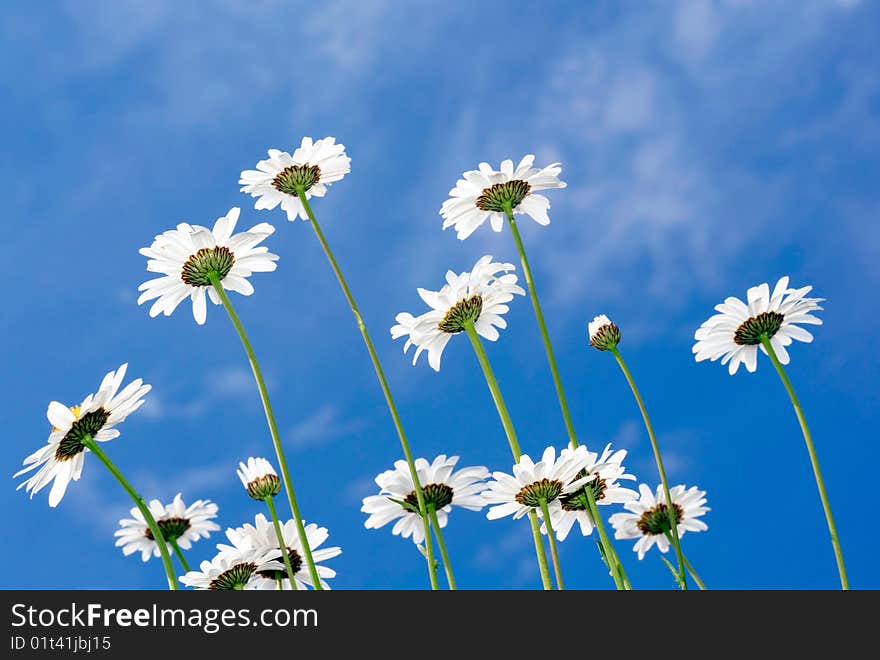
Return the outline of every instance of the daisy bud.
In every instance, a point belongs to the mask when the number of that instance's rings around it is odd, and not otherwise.
[[[263,458],[248,457],[247,464],[240,462],[237,472],[239,478],[250,496],[254,499],[262,501],[270,497],[274,497],[280,493],[282,483],[269,461]]]
[[[591,346],[599,350],[604,351],[611,350],[617,346],[621,338],[621,334],[619,328],[605,315],[603,314],[595,317],[588,325],[588,328]]]

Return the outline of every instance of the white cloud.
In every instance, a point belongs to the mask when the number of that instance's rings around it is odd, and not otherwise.
[[[323,404],[308,416],[291,427],[285,437],[286,442],[291,446],[298,449],[321,446],[334,440],[359,433],[366,427],[366,421],[360,418],[347,418],[335,404]]]

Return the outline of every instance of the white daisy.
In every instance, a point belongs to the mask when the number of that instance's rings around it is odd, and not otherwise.
[[[639,499],[624,503],[624,507],[630,513],[617,513],[611,516],[610,521],[615,530],[615,539],[638,539],[633,549],[641,560],[655,543],[661,552],[666,553],[670,546],[666,533],[671,531],[668,509],[662,484],[657,487],[656,494],[645,484],[640,484],[639,489]],[[709,528],[699,517],[711,510],[704,506],[706,502],[705,493],[696,487],[687,488],[681,484],[670,488],[679,539],[688,531],[704,531]]]
[[[823,321],[809,312],[824,309],[818,304],[825,299],[804,297],[812,290],[812,286],[795,289],[789,288],[789,276],[779,279],[771,294],[768,283],[750,288],[747,293],[747,304],[735,297],[729,297],[715,308],[719,313],[706,320],[695,333],[696,344],[692,348],[696,361],[721,359],[721,364],[729,364],[729,374],[734,375],[742,362],[750,373],[757,369],[757,348],[766,354],[766,350],[761,343],[761,336],[766,334],[781,364],[788,364],[790,359],[786,347],[794,341],[811,342],[814,336],[797,324],[821,325]]]
[[[179,492],[170,504],[164,506],[157,498],[149,502],[149,509],[167,542],[176,542],[182,549],[189,550],[193,541],[209,537],[211,532],[220,530],[219,525],[212,521],[217,517],[218,506],[209,500],[197,500],[186,507]],[[139,551],[143,562],[148,561],[151,556],[160,557],[160,551],[152,533],[139,509],[135,506],[130,512],[132,518],[120,520],[120,529],[113,534],[118,538],[115,545],[121,547],[125,557]]]
[[[573,450],[563,451],[557,459],[555,447],[549,447],[544,451],[541,461],[535,464],[528,455],[523,454],[517,464],[513,466],[513,476],[503,472],[494,472],[486,490],[481,494],[489,507],[487,519],[497,519],[510,515],[516,520],[535,508],[540,515],[541,499],[546,500],[552,518],[555,511],[560,508],[560,498],[576,491],[592,477],[580,476],[582,471],[590,461],[591,455],[583,445]]]
[[[264,500],[268,497],[274,497],[280,492],[282,484],[270,462],[264,458],[249,457],[245,463],[240,462],[237,472],[240,480],[250,496],[257,500]]]
[[[419,481],[422,486],[426,506],[433,505],[441,528],[446,527],[453,506],[475,511],[482,509],[485,504],[480,494],[485,487],[484,481],[489,475],[488,468],[481,466],[466,467],[455,471],[459,456],[438,455],[430,465],[424,457],[416,459],[415,464]],[[424,527],[418,511],[418,501],[407,461],[400,460],[395,462],[395,467],[378,475],[375,479],[381,493],[363,499],[362,512],[370,514],[365,523],[366,529],[376,529],[396,520],[391,533],[407,538],[412,537],[414,543],[418,544],[424,541]]]
[[[263,580],[258,574],[259,570],[275,570],[279,567],[270,557],[271,553],[265,552],[261,554],[252,548],[241,548],[221,552],[209,561],[202,561],[198,571],[190,571],[178,579],[182,584],[200,590],[255,590],[261,588]]]
[[[418,288],[419,296],[433,309],[417,317],[405,312],[396,316],[397,325],[391,328],[391,338],[408,337],[404,347],[405,354],[413,344],[417,347],[412,361],[414,365],[422,351],[428,350],[429,365],[439,372],[441,356],[446,345],[453,335],[464,332],[466,322],[472,322],[478,335],[495,342],[499,336],[497,328],[506,328],[507,324],[502,315],[510,311],[507,303],[513,299],[514,294],[525,295],[525,291],[516,284],[518,278],[511,271],[516,270],[512,264],[493,262],[491,255],[479,259],[471,271],[457,274],[449,270],[446,275],[446,285],[437,292]]]
[[[137,301],[139,305],[156,298],[149,311],[150,318],[162,313],[169,317],[184,299],[191,298],[194,318],[199,325],[206,323],[206,294],[215,305],[222,302],[212,284],[212,277],[221,282],[224,288],[248,296],[255,291],[247,278],[255,272],[275,271],[278,256],[268,252],[268,247],[258,245],[275,231],[268,223],[258,224],[247,231],[232,235],[239,217],[240,209],[235,207],[216,221],[212,230],[202,226],[182,223],[175,229],[156,236],[151,246],[138,251],[148,258],[147,271],[161,273],[162,276],[142,283],[137,289],[142,292]]]
[[[32,496],[54,480],[49,497],[49,505],[54,508],[61,501],[71,480],[76,481],[80,478],[84,461],[84,454],[89,451],[82,442],[86,437],[102,443],[111,440],[121,435],[114,427],[143,404],[143,398],[151,389],[151,385],[145,385],[141,379],[136,379],[120,390],[128,365],[124,363],[118,370],[109,372],[104,378],[96,394],[89,394],[78,406],[68,407],[54,400],[48,406],[47,417],[52,427],[47,444],[24,460],[24,468],[15,474],[14,478],[38,468],[37,472],[20,484],[17,489],[24,487]]]
[[[605,315],[603,314],[595,317],[588,325],[588,330],[591,346],[601,351],[610,350],[617,346],[621,338],[621,334],[619,328]]]
[[[346,155],[344,144],[336,144],[334,136],[313,141],[311,137],[304,137],[299,148],[292,154],[274,149],[268,150],[269,158],[258,162],[256,170],[242,171],[240,177],[241,191],[257,198],[255,209],[273,209],[280,204],[287,214],[288,220],[293,221],[298,217],[307,221],[308,216],[298,196],[298,188],[303,187],[307,199],[314,197],[323,197],[331,184],[340,180],[350,171],[350,158]]]
[[[568,185],[558,179],[561,169],[558,162],[540,169],[533,167],[534,155],[526,155],[515,169],[511,160],[503,161],[498,172],[487,163],[480,163],[479,170],[466,171],[449,193],[450,198],[443,203],[439,214],[444,218],[443,229],[454,225],[459,240],[464,240],[489,218],[493,231],[500,232],[505,221],[505,212],[508,208],[514,214],[526,214],[542,225],[548,225],[550,221],[547,212],[550,207],[549,199],[534,192],[545,189],[564,188]]]
[[[273,523],[262,514],[256,514],[254,525],[246,523],[241,528],[227,529],[226,534],[232,546],[220,544],[217,546],[221,553],[232,554],[252,551],[273,560],[272,566],[260,569],[255,577],[255,588],[264,589],[278,589],[277,580],[282,579],[285,588],[290,588],[283,557]],[[342,550],[338,547],[330,547],[318,549],[329,537],[328,529],[312,523],[304,526],[312,557],[323,588],[330,589],[325,580],[336,576],[336,571],[319,563],[341,555]],[[281,525],[282,533],[298,590],[313,586],[313,581],[306,563],[295,522],[291,519]]]
[[[618,480],[636,480],[635,476],[628,474],[622,464],[627,454],[627,450],[612,451],[610,442],[601,453],[587,451],[588,459],[581,475],[585,473],[589,480],[577,490],[559,498],[560,506],[551,510],[551,523],[559,541],[564,541],[575,523],[579,524],[582,535],[587,536],[591,534],[595,523],[585,505],[584,490],[590,488],[597,505],[608,505],[625,503],[638,498],[638,492],[619,485]],[[564,458],[574,450],[567,448],[562,450],[560,458]],[[542,533],[547,533],[546,526],[542,526]]]

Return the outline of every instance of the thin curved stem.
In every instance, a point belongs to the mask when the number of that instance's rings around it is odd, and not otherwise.
[[[567,400],[552,344],[539,299],[531,268],[511,206],[506,205],[505,212],[520,258],[524,276],[538,325],[570,444],[576,448],[579,444]],[[610,569],[612,576],[618,589],[624,588],[624,584],[628,582],[620,559],[613,544],[609,539],[608,535],[604,534],[602,541],[606,560],[614,564]],[[596,519],[596,525],[600,532],[604,531],[604,525],[601,520]]]
[[[600,543],[607,553],[607,548],[614,548],[598,510],[594,495],[588,483],[583,490],[588,511],[595,525],[600,537]],[[622,564],[617,556],[616,551],[612,561],[614,565],[608,567],[612,577],[616,585],[619,590],[631,590],[631,585]]]
[[[668,517],[678,564],[681,589],[687,591],[687,585],[684,558],[679,537],[677,516],[673,505],[666,473],[656,436],[645,405],[638,388],[627,366],[620,353],[619,349],[615,346],[610,349],[618,363],[629,385],[638,405],[648,434],[666,499]]]
[[[457,590],[456,583],[447,549],[435,508],[433,504],[428,504],[428,512],[432,526],[436,535],[438,544],[440,551],[448,584],[450,590]]]
[[[286,459],[265,382],[255,353],[244,328],[225,290],[216,273],[211,273],[209,276],[214,288],[221,300],[239,337],[244,349],[255,378],[282,476],[289,503],[300,541],[303,549],[304,557],[316,590],[322,590],[321,586],[295,495]]]
[[[510,446],[515,462],[519,462],[522,454],[511,419],[487,355],[472,321],[466,321],[465,330],[472,344],[475,353],[482,370]],[[553,590],[550,573],[536,512],[532,509],[528,514],[530,521],[537,558],[544,590]]]
[[[269,510],[279,547],[292,590],[297,590],[297,586],[293,569],[290,560],[289,555],[276,510],[272,496],[267,496],[264,500]],[[279,577],[279,584],[283,585]]]
[[[829,531],[840,579],[841,587],[844,591],[849,589],[849,582],[836,526],[829,501],[815,448],[801,405],[792,385],[769,339],[766,334],[761,336],[761,341],[777,372],[789,396],[803,434]]]
[[[422,519],[425,537],[425,554],[432,590],[438,590],[439,586],[433,547],[425,500],[415,463],[404,428],[377,353],[355,299],[328,243],[314,215],[304,189],[299,187],[298,196],[310,220],[311,225],[347,300],[365,344],[391,416],[408,466],[416,495],[419,512]]]
[[[170,590],[178,590],[179,586],[165,540],[164,536],[148,507],[142,498],[106,454],[90,436],[86,436],[82,442],[102,463],[117,480],[133,501],[143,516],[152,534],[160,553]]]
[[[704,591],[708,590],[705,584],[695,570],[693,566],[684,553],[683,554],[684,563],[688,572],[700,590]],[[674,567],[662,556],[661,557],[667,565],[677,580],[678,580],[678,575]],[[668,541],[672,544],[672,537],[669,531],[665,531],[664,533]]]
[[[556,582],[556,586],[558,590],[564,590],[564,586],[555,534],[551,521],[548,505],[546,499],[540,498],[540,506],[547,533]]]
[[[182,569],[186,572],[190,572],[190,568],[181,549],[178,544],[176,539],[169,539],[168,542],[172,546],[174,553],[178,560],[181,565]]]

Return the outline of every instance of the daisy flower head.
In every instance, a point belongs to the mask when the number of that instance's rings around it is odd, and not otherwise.
[[[548,199],[535,191],[557,188],[564,188],[568,185],[559,179],[561,168],[558,162],[542,168],[533,167],[534,155],[525,156],[514,169],[512,160],[504,160],[496,172],[487,162],[480,163],[478,169],[465,172],[449,193],[450,197],[441,205],[440,214],[443,219],[443,228],[454,227],[460,240],[464,240],[488,219],[493,230],[500,233],[505,220],[505,213],[530,215],[539,225],[547,225],[551,222],[546,211],[551,207]]]
[[[261,554],[252,548],[243,548],[239,549],[229,549],[220,552],[210,561],[202,561],[198,571],[190,571],[179,578],[181,583],[197,590],[256,590],[262,587],[262,579],[257,571],[278,569],[279,565],[272,561],[268,553]]]
[[[695,333],[696,344],[692,348],[696,361],[721,359],[721,365],[727,364],[731,375],[735,374],[742,363],[749,372],[755,372],[757,367],[757,350],[767,353],[762,343],[762,337],[767,337],[781,364],[788,364],[790,360],[786,347],[794,340],[810,343],[814,336],[799,325],[822,325],[822,320],[810,313],[824,308],[819,305],[824,299],[806,297],[812,286],[795,289],[789,287],[789,276],[779,278],[772,292],[766,282],[747,290],[747,303],[735,297],[730,297],[714,308],[718,313],[709,318]]]
[[[597,505],[605,505],[622,504],[639,498],[638,492],[620,485],[619,480],[636,480],[635,475],[627,474],[623,464],[627,451],[622,449],[613,451],[610,442],[601,453],[586,451],[588,460],[579,476],[586,476],[588,480],[577,489],[559,498],[559,507],[554,507],[551,512],[551,523],[559,541],[564,541],[577,522],[583,536],[591,535],[595,523],[587,507],[586,488],[590,490]],[[567,448],[562,450],[560,459],[567,457],[578,449]],[[547,533],[546,526],[542,526],[542,532]]]
[[[601,351],[611,350],[619,344],[621,337],[620,329],[604,314],[595,317],[588,325],[588,330],[591,346]]]
[[[193,542],[209,537],[211,532],[219,531],[220,527],[214,522],[218,509],[217,505],[209,500],[197,500],[187,507],[183,501],[179,492],[170,504],[164,505],[156,499],[149,502],[149,509],[166,541],[175,543],[182,549],[190,549]],[[160,557],[160,551],[152,533],[139,509],[135,507],[130,510],[131,518],[120,520],[120,529],[115,532],[117,539],[115,546],[121,547],[125,557],[139,551],[143,562],[148,561],[151,556]]]
[[[301,191],[307,200],[314,196],[323,197],[331,184],[341,180],[350,170],[350,159],[345,152],[345,145],[336,143],[335,137],[327,137],[314,141],[309,137],[303,137],[300,145],[292,154],[275,149],[268,150],[269,159],[258,161],[255,170],[242,171],[240,177],[241,191],[247,193],[256,198],[255,208],[272,210],[279,205],[287,214],[288,220],[293,221],[298,217],[307,221],[308,216],[299,196]]]
[[[489,476],[488,468],[481,466],[472,466],[455,469],[459,460],[458,456],[439,455],[430,463],[424,458],[416,459],[415,464],[426,507],[433,508],[441,528],[446,527],[449,514],[454,506],[477,512],[484,507],[484,502],[480,494],[485,487],[485,481]],[[388,470],[378,475],[375,479],[381,493],[364,498],[361,511],[370,515],[365,522],[366,529],[377,529],[395,520],[392,533],[405,538],[411,537],[414,543],[419,544],[424,541],[424,528],[418,509],[418,499],[407,462],[400,460],[395,462],[393,470]]]
[[[117,370],[109,372],[102,381],[96,393],[90,394],[78,405],[70,407],[53,400],[48,406],[47,417],[52,428],[46,445],[29,456],[23,462],[24,468],[15,474],[14,479],[33,470],[38,471],[18,485],[17,489],[24,488],[32,496],[52,482],[49,498],[49,505],[54,508],[62,499],[70,482],[80,480],[85,454],[89,451],[84,442],[90,440],[104,442],[115,439],[121,434],[115,427],[141,406],[151,387],[138,378],[120,389],[128,364],[123,364]]]
[[[494,472],[486,490],[482,494],[485,501],[490,507],[487,513],[487,519],[493,520],[512,515],[516,520],[535,508],[540,513],[542,500],[547,503],[551,516],[560,506],[561,499],[577,490],[592,478],[581,473],[590,460],[590,455],[585,446],[580,446],[576,449],[563,452],[557,457],[555,447],[549,447],[545,450],[540,461],[535,464],[527,454],[522,455],[518,463],[513,466],[513,476],[503,472]]]
[[[508,325],[503,317],[509,310],[507,303],[516,295],[525,295],[524,289],[517,284],[517,276],[513,273],[515,266],[509,263],[493,262],[491,254],[480,258],[471,271],[457,274],[449,270],[446,275],[446,283],[438,292],[419,288],[418,294],[431,310],[417,317],[405,312],[396,316],[397,324],[390,329],[393,340],[407,335],[404,353],[412,346],[417,346],[412,360],[414,365],[422,351],[427,351],[429,364],[435,371],[439,371],[442,352],[452,336],[465,331],[468,324],[473,324],[477,334],[490,341],[496,341],[499,336],[498,328],[504,329]]]
[[[248,457],[247,463],[239,462],[238,477],[252,499],[261,500],[276,496],[280,492],[282,484],[270,462],[264,458]]]
[[[142,292],[138,299],[138,306],[149,300],[155,300],[149,311],[150,318],[162,313],[169,317],[184,299],[191,298],[194,320],[200,325],[205,324],[207,311],[206,296],[215,304],[221,304],[221,299],[214,287],[215,283],[222,283],[223,288],[247,296],[255,292],[248,279],[254,272],[268,272],[276,270],[278,256],[268,252],[268,247],[258,245],[275,231],[269,223],[261,223],[244,232],[233,234],[241,210],[235,206],[224,216],[216,220],[213,229],[181,222],[176,228],[156,236],[151,246],[138,250],[148,258],[147,271],[161,273],[161,276],[142,283],[137,289]]]
[[[221,544],[217,546],[221,553],[230,555],[255,553],[257,557],[268,558],[272,564],[261,568],[254,575],[254,589],[277,589],[279,578],[283,583],[285,588],[290,588],[283,556],[273,523],[262,514],[257,514],[253,525],[246,523],[241,527],[227,530],[226,535],[232,546]],[[282,534],[295,579],[297,589],[313,588],[314,584],[307,566],[295,522],[292,518],[281,525]],[[342,550],[338,547],[319,548],[329,537],[328,529],[312,523],[304,526],[307,539],[323,589],[330,589],[325,580],[336,576],[336,571],[319,563],[341,555]]]
[[[655,543],[661,552],[666,553],[671,545],[666,534],[671,532],[671,522],[664,490],[662,484],[657,486],[655,494],[646,484],[640,484],[639,489],[639,499],[623,503],[627,513],[617,513],[611,516],[610,521],[615,530],[615,539],[638,539],[634,547],[640,561]],[[706,505],[705,492],[695,487],[686,488],[683,484],[670,488],[670,495],[679,538],[687,531],[699,532],[707,530],[708,526],[699,518],[710,510]]]

